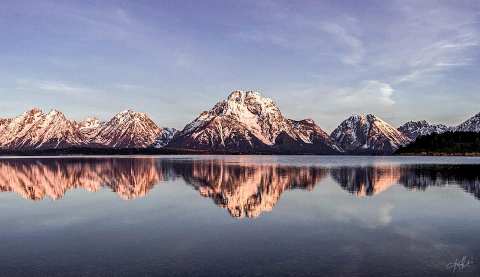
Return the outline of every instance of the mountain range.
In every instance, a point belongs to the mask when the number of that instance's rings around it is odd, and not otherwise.
[[[128,110],[119,113],[107,121],[101,121],[95,118],[88,118],[79,122],[69,119],[62,113],[56,110],[45,113],[38,109],[32,109],[15,118],[0,119],[0,151],[32,151],[50,149],[89,148],[122,149],[163,149],[192,150],[210,153],[282,154],[391,154],[399,148],[415,141],[417,137],[435,133],[454,132],[480,132],[480,113],[455,127],[430,124],[424,120],[407,122],[397,129],[373,114],[351,116],[344,121],[329,135],[311,119],[295,120],[286,118],[272,99],[264,97],[259,92],[249,91],[234,91],[225,99],[215,104],[209,111],[205,111],[179,131],[172,128],[159,127],[147,114]]]
[[[177,130],[167,128],[160,128],[144,113],[140,113],[129,110],[119,113],[108,121],[102,122],[95,118],[89,118],[80,122],[67,119],[64,114],[56,110],[45,113],[38,109],[32,109],[15,118],[0,120],[0,149],[7,150],[25,150],[58,149],[75,147],[106,148],[144,148],[156,146],[165,146]]]

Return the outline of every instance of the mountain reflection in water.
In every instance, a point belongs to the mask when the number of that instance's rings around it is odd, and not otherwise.
[[[212,198],[215,204],[227,210],[232,217],[258,217],[264,212],[271,211],[284,191],[295,189],[311,190],[325,178],[329,176],[345,190],[357,196],[372,196],[383,192],[395,185],[399,184],[411,190],[424,190],[431,186],[457,185],[480,200],[480,173],[477,165],[386,165],[355,167],[290,166],[272,163],[267,164],[249,163],[230,163],[221,159],[201,160],[141,158],[49,158],[35,159],[0,159],[0,192],[14,192],[26,199],[37,200],[48,198],[56,200],[62,198],[68,190],[80,188],[94,192],[104,188],[109,188],[123,199],[128,200],[146,196],[155,185],[180,178],[197,190],[201,196]]]
[[[181,176],[186,182],[194,187],[202,196],[212,198],[217,205],[228,210],[233,217],[257,217],[263,212],[271,211],[284,191],[296,188],[310,190],[326,176],[328,172],[326,168],[280,166],[275,164],[265,165],[266,164],[258,165],[246,164],[244,165],[232,164],[217,160],[211,160],[209,161],[177,162],[170,162],[162,163],[167,167],[171,167],[175,173]]]

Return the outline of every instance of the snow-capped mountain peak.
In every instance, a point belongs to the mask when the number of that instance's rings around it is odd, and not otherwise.
[[[125,110],[118,113],[113,117],[113,119],[121,121],[136,120],[142,120],[148,118],[148,116],[146,113],[138,112],[128,109],[129,110]]]
[[[332,132],[331,136],[337,143],[341,147],[348,152],[359,153],[391,153],[403,145],[407,144],[410,140],[396,129],[377,116],[370,114],[363,114],[359,115],[354,115],[345,120]]]
[[[114,148],[142,148],[155,147],[159,148],[164,146],[169,143],[176,131],[175,129],[159,128],[157,125],[146,113],[138,112],[129,109],[118,113],[107,122],[101,122],[95,118],[89,118],[80,123],[80,129],[85,137],[89,139],[89,143]]]
[[[285,126],[285,119],[279,109],[271,99],[264,97],[259,93],[254,91],[234,91],[224,100],[219,102],[209,111],[201,113],[199,117],[185,127],[181,134],[192,133],[195,137],[200,134],[195,130],[203,130],[206,125],[212,124],[217,128],[221,128],[225,125],[226,121],[233,122],[240,127],[245,129],[263,143],[267,145],[273,145],[276,137]],[[219,125],[220,121],[224,121],[224,125]]]
[[[86,140],[86,142],[90,142],[96,137],[100,130],[103,123],[98,119],[95,117],[89,117],[84,120],[80,122],[79,123],[78,125],[80,133],[83,135]]]
[[[248,119],[251,114],[256,115],[272,115],[281,116],[281,112],[272,99],[262,96],[259,92],[253,91],[234,91],[227,98],[225,107],[222,112],[226,115],[235,115]]]
[[[254,135],[264,143],[268,145],[273,145],[276,137],[281,130],[285,127],[284,124],[285,119],[272,99],[264,97],[259,93],[254,91],[233,91],[228,97],[226,101],[221,101],[215,106],[209,116],[230,117],[248,129]]]
[[[100,127],[101,123],[101,122],[98,118],[94,117],[89,117],[79,123],[81,129],[82,128],[96,128]]]
[[[203,112],[193,121],[186,126],[175,138],[171,146],[187,148],[249,152],[255,149],[269,151],[279,146],[278,138],[282,141],[282,145],[294,143],[307,144],[323,144],[317,148],[330,153],[338,151],[332,141],[318,126],[312,127],[298,128],[298,124],[305,124],[306,122],[294,124],[291,120],[284,117],[278,107],[272,99],[262,96],[259,92],[251,91],[233,91],[226,99],[219,102],[209,111]]]
[[[107,122],[103,124],[95,138],[95,142],[101,145],[117,148],[143,148],[152,146],[161,132],[161,129],[149,118],[147,114],[133,111],[131,110],[126,110],[117,114]]]
[[[17,117],[10,120],[2,128],[2,133],[0,136],[0,148],[7,149],[29,149],[66,147],[70,145],[81,143],[82,138],[74,122],[67,119],[64,114],[56,110],[53,110],[46,114],[41,110],[36,108],[28,111]]]
[[[415,140],[418,136],[422,136],[429,135],[433,133],[439,133],[437,134],[443,133],[451,129],[445,125],[441,124],[436,124],[436,125],[428,123],[425,119],[420,121],[410,121],[404,124],[398,128],[399,131],[410,139]]]

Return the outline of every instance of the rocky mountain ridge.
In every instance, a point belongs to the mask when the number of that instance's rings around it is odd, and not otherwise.
[[[415,140],[418,136],[422,136],[429,135],[435,133],[440,134],[452,130],[452,128],[442,124],[431,124],[424,120],[419,121],[410,121],[404,124],[397,129],[410,139]]]
[[[110,120],[106,122],[101,122],[95,118],[87,118],[86,120],[79,122],[67,119],[64,114],[56,110],[45,113],[39,109],[32,109],[15,118],[0,120],[0,150],[27,150],[60,149],[76,147],[134,148],[141,148],[154,147],[158,140],[162,140],[162,145],[168,144],[167,140],[172,138],[172,129],[160,128],[144,113],[140,113],[129,110],[119,113]]]

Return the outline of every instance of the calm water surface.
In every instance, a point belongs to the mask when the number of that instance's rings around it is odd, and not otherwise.
[[[0,159],[0,276],[418,276],[480,276],[480,158],[376,157],[234,156],[171,156],[167,157],[39,158],[18,158]]]

